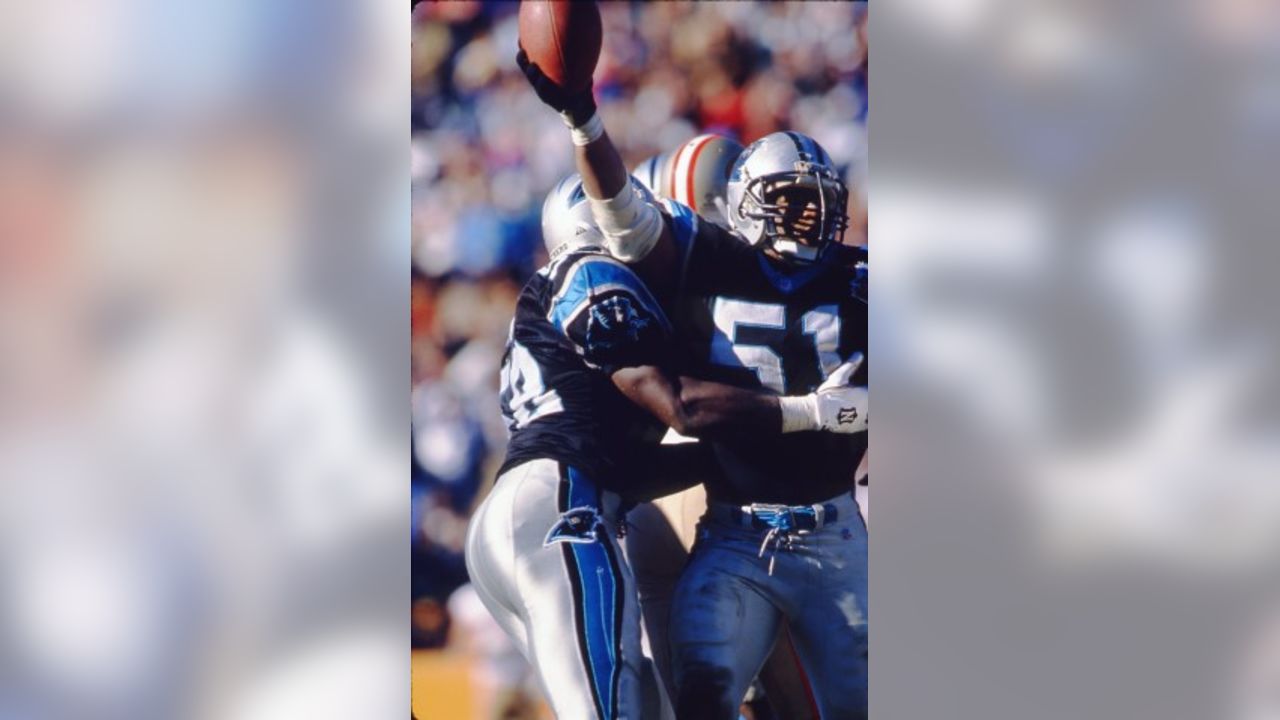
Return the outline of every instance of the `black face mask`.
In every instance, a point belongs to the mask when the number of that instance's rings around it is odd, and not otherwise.
[[[779,215],[774,221],[774,231],[780,236],[810,246],[817,246],[821,244],[823,235],[823,200],[817,189],[795,185],[785,185],[771,190],[765,194],[766,201],[775,208]],[[825,200],[831,206],[838,201],[830,192]]]
[[[848,224],[847,202],[849,192],[829,168],[804,166],[797,162],[797,170],[773,173],[750,179],[745,186],[737,211],[742,218],[761,223],[763,232],[757,238],[773,247],[778,254],[804,261],[815,261],[827,246],[841,243]]]

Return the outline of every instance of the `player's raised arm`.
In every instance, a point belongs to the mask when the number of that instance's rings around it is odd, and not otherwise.
[[[670,231],[659,209],[633,190],[627,169],[605,130],[594,100],[590,78],[599,52],[599,20],[590,21],[590,13],[598,13],[593,3],[567,3],[572,9],[566,17],[538,16],[536,22],[522,14],[521,47],[517,55],[517,62],[539,98],[559,113],[571,131],[577,168],[583,180],[584,191],[590,199],[593,214],[606,239],[610,252],[623,261],[639,265],[649,281],[671,275],[659,270],[674,266],[676,254]],[[542,35],[552,33],[575,40],[543,47]],[[526,52],[526,40],[534,49]]]

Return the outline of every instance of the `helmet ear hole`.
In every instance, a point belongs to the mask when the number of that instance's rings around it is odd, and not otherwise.
[[[543,239],[549,257],[553,259],[575,248],[603,244],[603,238],[593,218],[588,200],[583,190],[580,176],[575,173],[562,179],[550,192],[543,203],[541,220]]]

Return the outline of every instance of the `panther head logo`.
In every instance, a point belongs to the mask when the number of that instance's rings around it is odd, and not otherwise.
[[[634,303],[626,295],[616,295],[599,302],[591,307],[587,328],[586,337],[587,344],[595,355],[604,355],[629,346],[639,340],[642,334],[651,331],[654,325],[654,318],[644,307]]]
[[[544,547],[560,542],[577,543],[591,543],[597,541],[599,531],[603,530],[604,524],[597,509],[592,507],[577,507],[569,510],[561,515],[559,519],[550,529],[544,541]]]

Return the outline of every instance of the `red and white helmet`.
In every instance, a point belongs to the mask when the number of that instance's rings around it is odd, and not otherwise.
[[[728,217],[726,196],[729,176],[734,163],[743,149],[742,145],[729,138],[713,134],[695,136],[672,154],[667,171],[669,194],[659,193],[685,205],[704,218],[724,228],[731,228]]]

